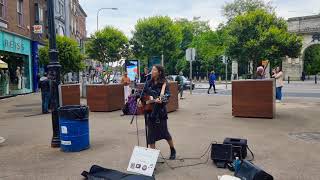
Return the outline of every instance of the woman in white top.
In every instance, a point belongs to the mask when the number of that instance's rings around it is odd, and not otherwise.
[[[273,75],[271,76],[274,77],[276,80],[276,98],[277,102],[281,102],[282,98],[282,88],[284,84],[283,79],[283,73],[280,67],[277,67]]]

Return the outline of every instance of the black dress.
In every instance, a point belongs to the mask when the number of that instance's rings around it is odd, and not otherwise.
[[[167,123],[168,115],[167,117],[167,112],[166,103],[158,104],[154,103],[156,104],[153,104],[153,111],[151,112],[147,112],[145,113],[145,117],[147,120],[147,129],[148,134],[147,141],[148,139],[148,144],[155,144],[155,142],[164,139],[168,140],[172,140],[172,138],[168,130]],[[155,84],[152,80],[146,82],[146,86],[144,91],[144,95],[148,95],[154,97],[152,98],[156,98],[160,96],[161,91],[163,83],[159,83]],[[170,91],[169,93],[168,82],[167,85],[165,89],[165,95],[169,98],[170,96]]]

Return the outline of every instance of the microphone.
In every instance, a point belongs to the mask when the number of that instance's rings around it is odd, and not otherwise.
[[[151,72],[147,74],[144,76],[146,77],[152,74]]]

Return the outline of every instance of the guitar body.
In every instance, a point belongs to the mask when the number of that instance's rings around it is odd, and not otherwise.
[[[148,112],[152,112],[153,110],[154,105],[155,101],[155,99],[158,99],[156,98],[151,98],[151,96],[144,96],[142,99],[144,110],[144,111]],[[166,96],[160,96],[159,98],[161,99],[163,103],[167,103],[168,101],[168,97]]]
[[[144,111],[148,112],[152,112],[153,108],[153,103],[146,103],[151,100],[150,96],[144,96],[142,100],[144,109]]]

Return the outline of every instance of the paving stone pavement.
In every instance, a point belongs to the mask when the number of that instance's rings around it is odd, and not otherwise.
[[[231,96],[199,95],[190,95],[185,93],[186,99],[180,101],[180,107],[178,111],[169,114],[169,128],[176,146],[178,157],[199,157],[212,141],[222,142],[225,137],[233,137],[246,138],[255,155],[254,163],[274,176],[275,180],[318,180],[320,176],[320,144],[317,140],[320,124],[319,118],[320,100],[315,98],[304,99],[294,98],[285,99],[283,103],[277,104],[275,119],[235,118],[231,116]],[[121,112],[117,111],[108,113],[90,113],[90,137],[91,149],[76,153],[65,153],[50,147],[50,140],[52,135],[50,114],[44,115],[38,115],[41,111],[39,94],[32,94],[0,100],[0,136],[6,137],[6,142],[0,146],[0,180],[46,179],[82,179],[81,172],[89,169],[91,165],[95,164],[122,171],[126,171],[133,148],[137,144],[136,129],[135,125],[130,125],[131,116],[120,116]],[[156,179],[163,180],[208,180],[217,179],[217,175],[233,174],[225,169],[217,169],[210,159],[206,164],[192,167],[181,168],[172,170],[165,164],[157,164]],[[144,127],[144,119],[139,115],[138,122],[140,145],[144,146],[145,142]],[[206,157],[200,160],[170,161],[170,166],[184,165],[206,161]],[[167,158],[169,154],[169,149],[165,141],[161,141],[156,145]]]

